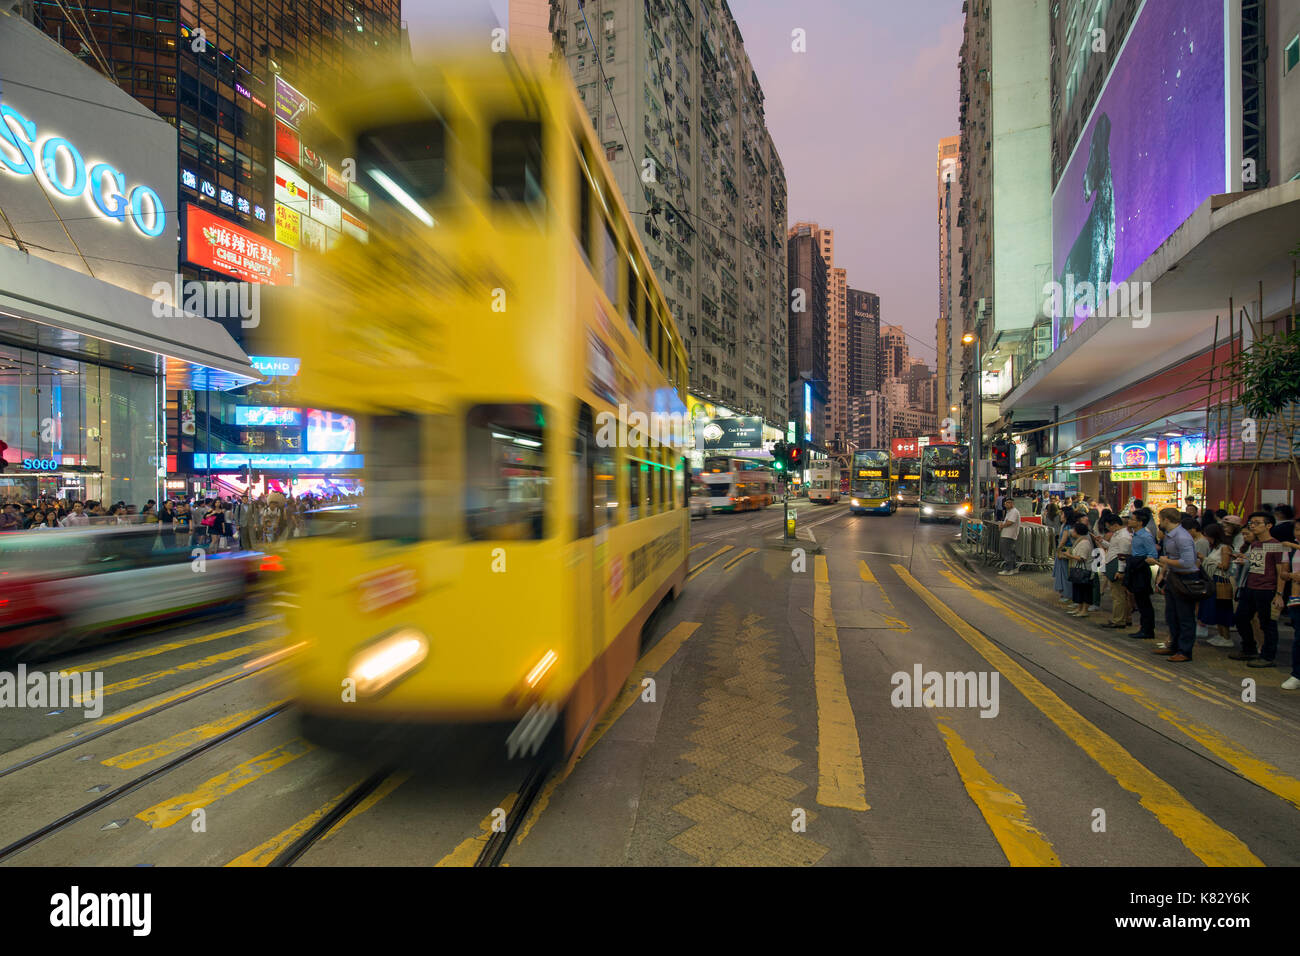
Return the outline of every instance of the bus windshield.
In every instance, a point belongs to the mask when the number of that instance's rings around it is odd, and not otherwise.
[[[965,445],[930,445],[923,450],[921,480],[921,497],[924,502],[938,504],[956,504],[965,501],[969,488],[969,452]]]

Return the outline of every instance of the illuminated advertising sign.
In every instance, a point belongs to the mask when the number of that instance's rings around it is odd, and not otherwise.
[[[891,440],[891,456],[895,458],[915,458],[919,456],[919,450],[920,446],[917,439],[895,438]]]
[[[1075,299],[1087,296],[1083,282],[1094,290],[1123,282],[1211,195],[1230,191],[1226,140],[1224,0],[1151,0],[1142,7],[1052,197],[1053,277],[1066,292],[1055,321],[1053,347],[1087,318],[1089,306],[1064,301],[1076,289]]]
[[[304,144],[301,150],[301,168],[322,180],[326,179],[326,164],[319,154]]]
[[[262,375],[266,377],[280,376],[289,377],[296,376],[300,368],[300,359],[288,357],[249,356],[250,362],[255,369]]]
[[[324,253],[327,249],[327,234],[329,230],[321,223],[314,219],[304,216],[301,220],[301,228],[302,250],[311,252]]]
[[[300,153],[300,139],[298,133],[292,128],[286,124],[277,120],[275,126],[275,151],[277,155],[294,164],[299,163]]]
[[[804,382],[804,423],[805,441],[812,441],[812,391],[810,383]]]
[[[277,120],[282,121],[296,129],[307,114],[309,105],[309,100],[281,78],[276,75],[275,84],[275,115]]]
[[[193,467],[197,470],[235,471],[247,463],[252,468],[310,470],[357,469],[363,468],[364,456],[359,454],[275,454],[219,453],[215,454],[195,453],[193,457]]]
[[[1155,442],[1135,441],[1114,443],[1111,450],[1111,469],[1144,469],[1157,464],[1157,447]]]
[[[275,202],[275,240],[293,249],[299,249],[301,245],[301,213],[286,206],[282,203]]]
[[[296,211],[306,214],[310,208],[310,189],[306,181],[293,169],[285,163],[277,159],[274,163],[275,186],[274,193],[275,200]]]
[[[293,251],[285,246],[263,238],[192,204],[186,203],[186,227],[185,260],[193,264],[221,272],[243,281],[275,285],[292,285]]]
[[[1133,481],[1137,482],[1162,481],[1164,477],[1164,471],[1157,469],[1155,470],[1122,470],[1112,471],[1111,477],[1112,481]]]
[[[1205,458],[1205,440],[1202,435],[1190,438],[1161,438],[1158,442],[1158,464],[1178,467],[1203,465]]]
[[[179,394],[179,412],[180,434],[191,436],[196,435],[195,414],[195,392],[191,390],[182,390]]]
[[[302,413],[301,408],[252,406],[235,406],[235,422],[236,426],[257,427],[297,426],[302,425]]]
[[[763,424],[761,417],[720,417],[696,422],[696,447],[702,449],[733,448],[763,448],[762,434]]]
[[[341,230],[341,205],[323,190],[311,186],[309,215],[336,232]]]
[[[351,452],[355,450],[356,438],[356,424],[353,418],[343,414],[317,409],[307,409],[306,449],[310,452]]]
[[[70,140],[55,134],[39,134],[35,123],[9,105],[0,105],[0,169],[19,177],[35,176],[48,193],[66,199],[85,197],[92,213],[109,220],[129,223],[146,238],[156,238],[162,234],[166,225],[166,210],[162,200],[153,188],[142,184],[128,186],[125,174],[106,162],[87,162],[82,153]]]
[[[369,227],[358,218],[347,211],[348,210],[342,210],[342,229],[343,233],[364,242],[368,241],[369,235]]]
[[[365,212],[369,213],[369,197],[366,191],[355,183],[348,183],[347,197],[352,203]]]
[[[341,196],[347,196],[347,184],[343,178],[341,172],[326,164],[325,171],[325,181],[328,188]]]

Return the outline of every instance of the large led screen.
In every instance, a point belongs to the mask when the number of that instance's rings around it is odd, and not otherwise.
[[[1095,289],[1123,282],[1211,195],[1228,191],[1225,131],[1224,0],[1147,0],[1138,16],[1053,196],[1053,276],[1063,289],[1064,308],[1055,309],[1054,348],[1093,312],[1084,283]],[[1078,304],[1071,309],[1071,289]]]
[[[309,409],[307,413],[306,446],[309,452],[354,452],[356,444],[356,423],[352,417],[338,413],[316,409]]]

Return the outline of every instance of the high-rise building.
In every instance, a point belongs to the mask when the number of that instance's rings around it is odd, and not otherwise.
[[[905,332],[901,326],[893,325],[881,325],[880,330],[881,380],[902,380],[910,367],[910,358]]]
[[[787,238],[801,228],[808,227],[828,269],[827,278],[828,326],[827,332],[828,354],[828,402],[826,411],[825,434],[829,449],[842,452],[847,450],[845,443],[848,439],[848,383],[847,270],[835,266],[834,253],[834,230],[822,227],[816,222],[798,221],[787,234]]]
[[[801,437],[809,434],[814,445],[825,448],[825,407],[828,400],[828,333],[827,268],[817,239],[808,225],[796,227],[787,244],[789,290],[788,333],[789,349],[788,364],[791,413]]]
[[[849,399],[880,389],[882,378],[882,362],[880,336],[880,300],[877,294],[850,288],[846,290],[847,336],[847,390]],[[853,430],[850,426],[850,439]]]
[[[604,146],[616,181],[642,231],[641,236],[690,354],[691,391],[735,409],[757,415],[784,430],[789,406],[785,370],[787,350],[786,187],[783,167],[764,121],[764,94],[746,52],[740,32],[726,2],[697,3],[686,0],[609,0],[552,0],[550,25],[557,55],[564,58]]]
[[[972,0],[967,4],[960,64],[960,106],[961,148],[959,159],[960,209],[956,226],[962,230],[962,267],[958,294],[962,308],[962,331],[973,333],[979,341],[963,354],[965,393],[981,393],[980,421],[984,432],[996,427],[999,416],[997,402],[1011,386],[1012,377],[1034,360],[1033,326],[1042,314],[1043,290],[1052,277],[1049,62],[1051,0]],[[981,369],[969,369],[978,352]]]
[[[941,419],[949,414],[953,406],[961,406],[961,371],[964,346],[962,342],[961,265],[962,231],[958,224],[961,194],[960,173],[960,136],[939,140],[937,157],[939,310],[936,326],[936,369],[938,381],[937,403],[942,407]]]

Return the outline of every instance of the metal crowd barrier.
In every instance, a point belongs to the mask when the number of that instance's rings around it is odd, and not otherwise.
[[[1015,553],[1018,568],[1040,570],[1051,570],[1055,555],[1055,529],[1048,526],[1030,523],[1022,523],[1016,542]],[[970,555],[990,566],[1000,564],[1002,560],[999,547],[1000,531],[996,521],[967,518],[962,520],[962,545]]]

